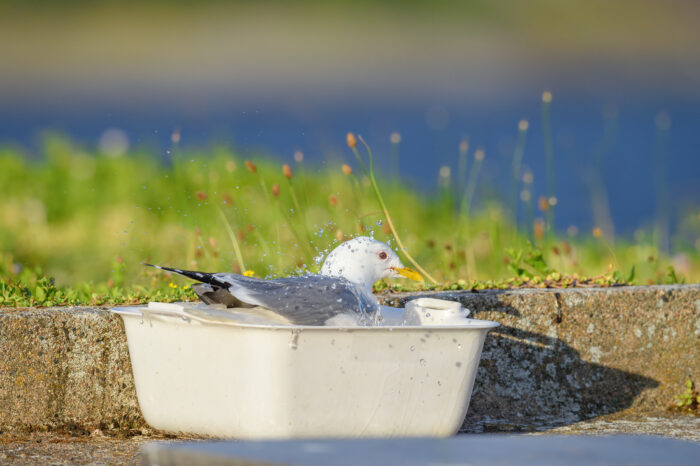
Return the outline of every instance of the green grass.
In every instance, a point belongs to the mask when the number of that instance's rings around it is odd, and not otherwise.
[[[674,399],[668,407],[669,410],[679,412],[696,415],[700,414],[700,393],[696,388],[692,380],[687,379],[684,385],[685,391],[678,395],[674,396]]]
[[[253,271],[257,277],[277,276],[318,271],[317,259],[344,239],[363,233],[397,246],[369,177],[358,171],[345,175],[340,166],[354,157],[348,149],[347,160],[328,161],[323,168],[292,162],[293,177],[286,179],[280,163],[263,156],[250,158],[257,166],[253,173],[239,155],[225,148],[186,152],[175,147],[164,163],[151,153],[133,153],[117,158],[87,152],[56,136],[47,140],[42,155],[33,158],[13,149],[0,149],[0,306],[115,303],[192,298],[188,280],[139,265],[145,262],[209,271]],[[376,182],[397,233],[415,260],[440,283],[436,287],[449,289],[522,286],[584,286],[626,283],[663,283],[700,280],[700,255],[694,247],[679,247],[687,264],[682,276],[672,266],[672,258],[659,253],[653,243],[651,232],[635,242],[616,237],[614,245],[606,238],[587,234],[574,237],[536,236],[531,246],[532,224],[517,231],[506,203],[498,199],[480,199],[476,209],[457,209],[461,195],[447,191],[430,199],[407,186],[375,173]],[[684,229],[700,231],[700,219],[696,214],[683,220]],[[391,282],[394,289],[421,286],[413,283]],[[465,179],[452,184],[464,187]]]

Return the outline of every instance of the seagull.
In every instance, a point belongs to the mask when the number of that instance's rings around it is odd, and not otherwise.
[[[191,287],[206,304],[222,304],[229,308],[246,308],[261,307],[270,311],[283,321],[293,325],[340,325],[352,323],[362,325],[373,323],[381,311],[379,302],[372,292],[372,285],[380,279],[404,277],[418,281],[424,280],[418,272],[404,266],[395,252],[386,244],[370,237],[360,236],[340,244],[325,259],[319,274],[307,274],[294,277],[267,279],[248,277],[232,273],[209,273],[185,270],[149,264],[145,265],[176,273],[201,282]]]

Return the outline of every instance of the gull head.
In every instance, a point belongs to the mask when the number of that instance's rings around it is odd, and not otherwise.
[[[343,243],[334,249],[325,260],[321,269],[321,275],[340,277],[359,285],[366,291],[371,291],[373,283],[383,278],[396,278],[405,277],[422,282],[421,276],[415,271],[404,266],[394,251],[386,244],[372,238],[363,236],[354,238]]]

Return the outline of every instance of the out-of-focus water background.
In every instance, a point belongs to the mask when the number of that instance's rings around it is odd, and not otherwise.
[[[161,154],[169,148],[172,131],[180,130],[183,145],[205,147],[220,144],[288,159],[300,149],[308,160],[321,162],[341,150],[347,130],[359,131],[380,155],[378,165],[392,171],[390,134],[401,133],[399,170],[420,190],[433,191],[442,164],[457,169],[458,147],[462,137],[485,150],[482,190],[505,191],[520,118],[530,122],[523,162],[534,174],[534,195],[545,190],[541,95],[546,89],[552,92],[551,116],[556,170],[557,230],[573,225],[586,230],[603,221],[612,221],[617,234],[629,234],[653,221],[657,208],[669,209],[671,226],[700,201],[700,5],[696,2],[578,1],[370,2],[250,2],[0,2],[0,106],[0,143],[22,145],[30,154],[38,152],[45,131],[57,131],[89,146],[96,146],[109,128],[122,131],[130,148],[146,148]],[[591,198],[601,185],[605,190],[611,219],[595,219]],[[665,172],[666,181],[654,183],[657,172]],[[600,179],[586,175],[599,166]]]

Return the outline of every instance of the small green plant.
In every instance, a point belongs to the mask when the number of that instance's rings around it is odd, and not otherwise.
[[[546,276],[555,272],[547,263],[541,250],[534,248],[532,244],[528,241],[529,248],[527,251],[521,250],[507,249],[508,259],[508,269],[514,273],[519,278],[527,278],[531,279],[537,276]]]
[[[663,282],[666,284],[670,284],[683,283],[685,282],[685,280],[677,275],[675,268],[672,266],[668,266],[666,272],[664,276]]]
[[[695,385],[689,378],[685,383],[685,391],[679,395],[674,396],[674,400],[670,403],[669,410],[699,415],[700,413],[699,409],[700,403],[700,393],[696,390]]]
[[[627,277],[628,278],[624,278],[621,272],[617,271],[613,271],[612,278],[618,282],[623,283],[630,284],[630,285],[634,283],[634,281],[636,274],[636,267],[633,265]]]

